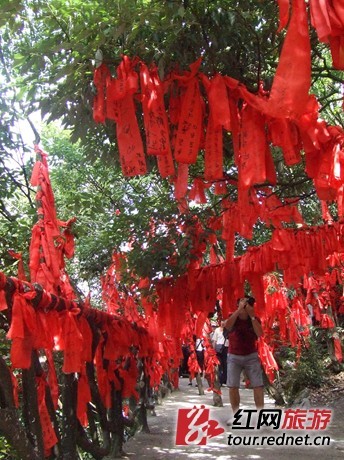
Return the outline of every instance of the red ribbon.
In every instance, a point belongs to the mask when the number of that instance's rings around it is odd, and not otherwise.
[[[56,410],[58,406],[58,399],[59,395],[58,382],[56,371],[53,358],[52,351],[50,350],[45,350],[48,366],[48,371],[47,378],[50,389],[53,405],[55,409]]]
[[[12,250],[10,250],[8,251],[11,256],[19,261],[18,264],[18,279],[22,280],[27,281],[27,279],[25,273],[22,255],[22,253],[17,253]]]
[[[320,326],[320,327],[330,329],[336,326],[333,320],[330,316],[325,313],[321,315]]]
[[[117,68],[118,80],[111,80],[108,90],[109,106],[111,106],[111,101],[115,104],[116,110],[107,116],[113,117],[116,122],[116,129],[120,160],[122,171],[125,176],[129,176],[142,175],[146,173],[146,163],[141,136],[137,121],[134,100],[134,94],[137,90],[138,86],[138,80],[137,73],[132,69],[137,61],[132,61],[126,56],[124,56],[122,62]]]
[[[20,293],[16,290],[13,296],[12,319],[10,328],[7,337],[12,340],[11,351],[11,360],[13,368],[19,368],[28,369],[31,364],[31,354],[33,346],[34,337],[36,333],[36,312],[28,300],[32,300],[36,296],[36,292],[32,291],[25,293]]]
[[[277,0],[279,8],[279,26],[277,30],[278,33],[284,28],[286,27],[289,19],[289,14],[290,0]]]
[[[50,454],[50,450],[58,441],[55,431],[53,427],[47,407],[45,401],[46,383],[44,377],[36,377],[37,386],[37,390],[38,406],[41,425],[42,431],[43,441],[45,453],[45,457],[48,457]]]
[[[109,69],[105,64],[101,64],[98,68],[95,69],[94,74],[94,83],[97,92],[94,99],[93,106],[93,117],[96,123],[104,123],[106,118],[106,83],[111,74]]]
[[[132,94],[128,94],[118,103],[119,107],[119,118],[116,126],[117,130],[117,137],[122,171],[125,176],[129,176],[144,175],[147,170],[142,141],[136,118],[136,113]]]
[[[195,77],[188,82],[182,105],[174,151],[174,159],[180,163],[191,164],[196,162],[197,157],[200,146],[202,119],[202,105],[198,79]]]
[[[265,129],[265,121],[263,116],[251,106],[247,105],[242,109],[242,122],[240,134],[240,139],[239,174],[239,186],[246,188],[256,184],[263,183],[267,180],[267,171],[272,169],[267,167],[267,160],[271,155],[270,151],[267,155],[268,148]]]
[[[167,115],[164,104],[164,98],[162,84],[158,75],[156,67],[155,67],[149,71],[147,66],[141,62],[140,83],[141,81],[141,99],[144,115],[144,121],[146,136],[147,153],[150,155],[164,155],[171,154],[168,123]]]
[[[101,398],[104,405],[108,410],[112,406],[111,401],[111,389],[107,373],[103,366],[103,349],[104,343],[103,339],[101,339],[96,350],[95,359],[97,378],[98,387]]]
[[[335,356],[339,363],[343,361],[343,356],[341,343],[340,339],[336,338],[333,339],[334,343]]]
[[[208,118],[208,123],[206,132],[205,149],[205,154],[204,159],[205,163],[204,178],[207,180],[217,180],[223,178],[223,139],[222,126],[220,125],[216,126],[212,116],[210,114]]]
[[[77,417],[79,421],[82,426],[88,426],[87,408],[87,404],[91,401],[91,393],[88,380],[87,375],[83,373],[78,377],[77,400]]]
[[[62,369],[64,373],[71,373],[80,372],[82,368],[82,352],[84,343],[75,315],[79,313],[76,309],[75,311],[64,311],[59,314],[59,319],[61,327],[61,333],[59,343],[60,349],[64,351],[64,361]]]
[[[219,74],[216,74],[213,79],[212,79],[208,88],[208,99],[210,107],[210,115],[213,120],[215,127],[222,127],[228,131],[231,129],[231,118],[229,105],[229,101],[226,83],[224,77]]]
[[[203,180],[199,178],[195,178],[192,189],[190,190],[189,195],[189,199],[195,201],[195,203],[199,204],[203,204],[207,203],[207,199],[205,195],[205,188],[210,188],[205,184],[204,184]]]
[[[333,66],[339,70],[344,70],[344,4],[343,0],[310,0],[311,16],[312,25],[316,29],[319,40],[330,44],[331,54],[332,54]]]
[[[277,118],[272,120],[268,122],[269,129],[269,133],[273,144],[282,148],[283,152],[284,158],[286,165],[291,166],[296,164],[301,161],[300,149],[300,142],[297,128],[295,124],[288,119],[284,118]]]
[[[6,294],[4,290],[0,288],[0,311],[6,310],[8,308],[6,298]]]
[[[305,1],[303,0],[292,0],[292,13],[287,33],[284,42],[278,66],[276,72],[268,101],[269,110],[270,114],[278,118],[291,116],[296,118],[304,113],[304,109],[308,99],[308,94],[311,82],[311,52]]]
[[[264,371],[267,376],[270,383],[272,384],[275,379],[276,372],[278,371],[278,366],[274,357],[271,349],[262,336],[258,340],[258,352]]]
[[[175,189],[174,194],[176,199],[179,200],[183,199],[185,196],[187,191],[189,166],[187,164],[179,163],[178,166],[177,176],[175,185]]]
[[[124,398],[128,398],[132,396],[137,400],[139,399],[139,395],[136,388],[137,386],[138,374],[138,370],[135,361],[131,358],[130,362],[129,369],[125,370],[119,367],[119,373],[123,380],[122,395]]]

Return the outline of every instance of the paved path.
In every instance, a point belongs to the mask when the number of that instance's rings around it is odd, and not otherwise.
[[[230,415],[228,392],[227,388],[222,387],[224,408],[213,407],[212,392],[207,393],[203,396],[199,396],[196,386],[187,386],[188,379],[180,378],[180,389],[175,391],[163,401],[162,405],[156,406],[156,416],[149,416],[148,421],[151,433],[138,433],[124,445],[124,449],[129,459],[163,460],[186,459],[222,459],[282,460],[327,459],[344,459],[344,427],[342,423],[343,415],[339,419],[339,415],[334,411],[330,427],[323,431],[311,431],[307,430],[291,431],[285,431],[286,435],[295,437],[309,435],[308,442],[312,442],[312,436],[329,436],[331,440],[330,445],[324,447],[311,445],[307,446],[293,446],[267,445],[253,446],[243,445],[244,439],[252,444],[253,436],[257,436],[256,442],[267,444],[267,437],[276,438],[283,435],[283,430],[273,430],[271,426],[260,430],[234,429],[226,426],[226,421]],[[179,409],[197,407],[203,404],[210,409],[210,419],[214,419],[224,428],[225,432],[207,441],[206,445],[201,446],[197,445],[177,446],[175,444],[177,413]],[[254,409],[252,390],[242,389],[240,390],[243,409]],[[274,408],[273,401],[266,397],[266,408]],[[231,442],[242,443],[238,446],[228,446],[228,438],[232,434]],[[279,443],[273,439],[270,443]]]

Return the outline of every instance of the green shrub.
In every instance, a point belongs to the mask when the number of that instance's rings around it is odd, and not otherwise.
[[[287,402],[291,404],[300,392],[306,388],[319,388],[324,382],[329,373],[328,364],[326,361],[327,355],[322,344],[311,339],[307,348],[303,348],[300,359],[297,362],[296,355],[296,350],[291,348],[282,349],[279,355],[281,367],[280,375]]]
[[[14,451],[8,443],[6,439],[4,437],[0,436],[0,460],[18,460],[18,457],[16,456]]]

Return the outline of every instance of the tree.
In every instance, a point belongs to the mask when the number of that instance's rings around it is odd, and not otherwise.
[[[227,257],[233,256],[229,250],[231,239],[224,237],[220,221],[225,216],[234,219],[240,211],[238,164],[235,160],[235,141],[233,133],[224,133],[224,172],[227,192],[223,195],[214,194],[215,183],[204,189],[208,202],[203,204],[199,180],[204,169],[204,151],[189,168],[188,197],[194,197],[187,213],[185,203],[175,201],[175,178],[160,180],[154,159],[148,158],[148,175],[124,179],[120,167],[119,143],[115,133],[116,125],[111,119],[96,125],[92,116],[92,106],[97,90],[93,82],[95,57],[100,55],[115,77],[123,54],[132,58],[137,55],[146,64],[156,63],[160,78],[164,79],[173,72],[189,71],[189,67],[202,55],[201,71],[205,78],[212,77],[217,72],[239,82],[253,98],[271,90],[286,32],[277,33],[278,11],[277,2],[220,0],[160,1],[130,0],[114,2],[89,1],[63,1],[15,0],[1,4],[1,17],[2,105],[1,150],[0,229],[4,250],[1,255],[3,265],[12,270],[6,248],[26,251],[33,220],[34,207],[28,172],[33,162],[29,155],[22,156],[18,165],[13,164],[14,152],[27,153],[20,138],[14,135],[14,125],[39,110],[48,122],[57,120],[65,131],[50,126],[42,136],[44,146],[50,155],[53,186],[60,218],[65,219],[76,215],[78,220],[74,230],[78,238],[78,253],[70,268],[76,281],[87,281],[93,292],[97,289],[97,280],[109,264],[114,249],[128,251],[123,289],[138,285],[140,278],[156,282],[159,278],[176,277],[197,264],[223,260],[227,246]],[[281,147],[269,145],[277,175],[276,183],[254,184],[253,188],[258,205],[270,197],[277,200],[274,211],[278,212],[290,205],[301,205],[304,219],[309,224],[316,225],[324,221],[312,179],[305,171],[305,156],[302,151],[300,164],[286,165]],[[312,52],[312,91],[322,104],[321,113],[327,124],[343,125],[343,116],[340,106],[340,73],[332,67],[329,52],[318,40],[314,30],[310,28]],[[280,214],[255,223],[253,235],[249,235],[250,229],[235,238],[236,254],[245,254],[249,246],[261,244],[268,240],[281,219]],[[143,138],[145,121],[139,99],[135,104],[138,122]],[[75,423],[69,438],[66,434],[64,450],[75,449]],[[75,391],[75,382],[67,376],[65,380],[66,397]],[[284,223],[284,227],[297,228],[298,213],[295,206],[294,218]],[[111,408],[119,415],[121,394]],[[235,107],[242,110],[244,103],[239,97]],[[71,398],[65,405],[75,406],[75,398]],[[107,454],[97,450],[98,459]],[[42,450],[38,432],[36,442]],[[82,435],[83,445],[91,449]],[[201,93],[206,105],[209,100]]]
[[[147,63],[156,62],[162,79],[177,65],[184,70],[201,55],[202,59],[201,71],[208,75],[218,72],[237,79],[253,92],[257,91],[260,80],[268,90],[277,65],[284,33],[277,34],[278,11],[276,2],[247,1],[243,2],[193,1],[126,1],[104,6],[103,2],[91,1],[86,5],[76,1],[69,3],[60,0],[47,3],[37,1],[7,2],[2,11],[2,50],[4,69],[7,75],[7,93],[20,103],[24,117],[34,110],[41,110],[47,120],[60,120],[63,126],[71,129],[72,140],[80,139],[83,150],[83,161],[95,168],[118,168],[118,156],[113,122],[109,121],[104,125],[95,124],[92,118],[93,89],[92,85],[94,57],[97,49],[102,50],[105,62],[114,67],[119,63],[122,53],[139,57]],[[331,122],[342,122],[342,113],[338,107],[340,74],[332,68],[329,54],[312,31],[312,61],[313,91],[318,95],[324,108],[322,113]],[[308,222],[319,223],[320,214],[311,179],[304,174],[303,165],[288,168],[284,164],[280,150],[275,148],[274,159],[278,174],[278,181],[274,191],[281,197],[300,197],[304,210],[311,213]],[[226,166],[230,179],[236,180],[237,172],[233,162],[233,148],[230,136],[226,136],[224,145]],[[154,181],[155,168],[149,164],[152,177],[135,180],[146,190],[145,181]],[[191,167],[190,175],[196,177],[199,173],[200,163]],[[165,183],[163,187],[168,202],[171,196],[169,185]],[[121,222],[121,228],[127,228],[123,223],[124,213],[116,220]],[[234,184],[231,193],[235,199],[236,189]],[[86,195],[86,191],[81,202],[88,204]],[[238,242],[238,248],[251,244]]]

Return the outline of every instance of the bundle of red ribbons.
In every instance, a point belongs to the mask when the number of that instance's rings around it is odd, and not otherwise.
[[[204,179],[209,184],[223,179],[223,131],[231,132],[233,142],[235,163],[238,169],[239,199],[245,200],[250,187],[259,184],[275,185],[276,175],[270,146],[277,146],[282,149],[286,165],[290,166],[300,163],[304,150],[307,174],[312,178],[319,197],[324,200],[337,200],[342,214],[344,174],[342,166],[344,135],[342,127],[328,125],[319,116],[319,105],[314,96],[309,94],[311,79],[311,67],[309,31],[305,0],[292,0],[290,9],[289,0],[280,0],[280,29],[289,23],[279,62],[270,93],[261,89],[255,94],[249,92],[245,86],[233,78],[217,74],[210,78],[200,71],[201,59],[190,65],[190,70],[182,72],[174,71],[162,82],[155,66],[148,67],[141,59],[124,56],[116,71],[117,77],[113,77],[108,67],[103,63],[94,71],[94,81],[97,91],[94,103],[94,120],[103,123],[106,119],[115,120],[120,159],[124,176],[132,176],[146,173],[145,150],[148,155],[156,157],[161,176],[174,178],[176,199],[182,201],[188,192],[188,166],[195,163],[200,152],[204,152]],[[330,42],[335,64],[344,69],[344,6],[340,6],[343,0],[319,2],[315,0],[310,2],[312,24],[316,29],[321,40]],[[137,120],[137,112],[143,113],[146,144],[144,148]],[[204,201],[202,181],[197,180],[193,193]],[[167,93],[169,102],[165,108],[164,97]]]

